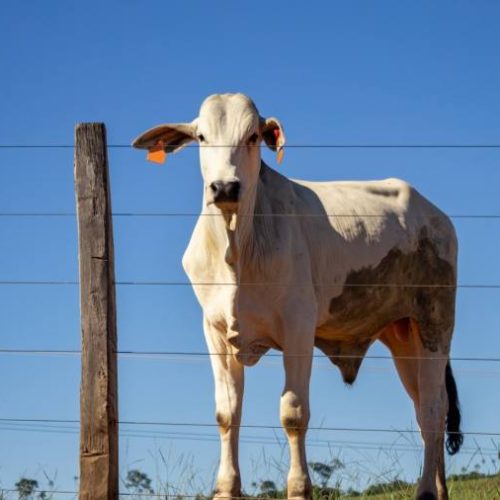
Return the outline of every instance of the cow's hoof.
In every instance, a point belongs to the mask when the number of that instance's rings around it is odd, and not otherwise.
[[[232,474],[228,477],[222,478],[217,481],[216,487],[214,493],[213,499],[218,500],[222,500],[237,499],[242,497],[241,486],[241,482],[240,477]]]
[[[226,500],[239,499],[243,496],[240,490],[226,491],[217,490],[214,492],[213,499],[216,500]]]
[[[419,494],[417,498],[417,500],[437,500],[436,496],[433,493],[429,492],[424,492],[420,494]]]
[[[439,489],[438,487],[438,494],[437,496],[438,500],[449,500],[449,497],[448,492],[446,488],[442,489]]]
[[[312,500],[312,486],[309,477],[305,476],[299,476],[295,477],[288,478],[287,487],[287,498],[290,500]]]

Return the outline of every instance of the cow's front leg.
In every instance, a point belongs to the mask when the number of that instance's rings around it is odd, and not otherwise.
[[[288,498],[299,499],[310,499],[312,495],[312,489],[307,464],[305,446],[305,438],[310,415],[309,404],[309,385],[311,372],[313,345],[313,334],[309,335],[303,331],[303,336],[293,339],[284,349],[285,385],[281,399],[280,410],[281,421],[288,438],[290,451],[290,467],[287,484]]]
[[[244,368],[231,353],[231,348],[224,340],[223,333],[211,327],[209,323],[205,321],[205,334],[209,351],[214,354],[210,356],[215,384],[216,419],[219,427],[221,447],[220,462],[214,498],[219,499],[241,497],[241,483],[238,459],[238,450],[239,432],[244,384]]]

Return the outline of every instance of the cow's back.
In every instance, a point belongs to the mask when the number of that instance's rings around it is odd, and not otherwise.
[[[348,273],[369,267],[376,267],[388,253],[395,249],[403,253],[410,253],[416,250],[424,237],[430,240],[440,258],[455,266],[457,246],[455,232],[448,217],[407,183],[398,179],[388,179],[379,181],[366,181],[314,183],[302,181],[294,181],[297,196],[302,202],[298,211],[304,222],[303,229],[310,243],[311,261],[315,268],[314,276],[321,281],[334,278],[336,283],[341,283]]]

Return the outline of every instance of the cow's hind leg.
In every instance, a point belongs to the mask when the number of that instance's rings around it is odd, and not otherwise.
[[[221,333],[205,322],[205,335],[209,351],[216,354],[210,356],[213,371],[215,386],[216,419],[219,426],[221,449],[219,470],[214,495],[214,499],[227,499],[241,497],[241,483],[238,459],[239,429],[241,418],[242,400],[244,385],[244,368],[231,353],[231,347],[221,340]]]
[[[419,486],[418,491],[425,499],[424,493],[437,491],[441,500],[447,498],[447,493],[444,474],[444,437],[447,407],[448,407],[445,380],[445,371],[448,360],[446,356],[442,353],[430,351],[424,347],[420,352],[418,380],[420,405],[418,413],[421,432],[424,442],[424,464],[422,476]]]
[[[288,438],[290,451],[290,466],[287,483],[287,494],[289,499],[312,499],[312,488],[307,466],[305,446],[305,438],[310,415],[309,404],[309,385],[311,372],[313,343],[313,334],[309,338],[306,334],[299,338],[290,336],[284,350],[285,385],[280,402],[280,415],[281,421]]]
[[[447,370],[447,355],[429,350],[423,345],[418,332],[418,325],[413,320],[401,320],[386,328],[380,337],[381,341],[389,347],[394,358],[395,364],[403,384],[414,403],[417,420],[420,427],[425,449],[423,474],[419,485],[417,498],[422,500],[430,499],[448,500],[448,493],[446,487],[444,453],[444,437],[446,413],[448,406],[448,399],[445,382],[445,370]]]

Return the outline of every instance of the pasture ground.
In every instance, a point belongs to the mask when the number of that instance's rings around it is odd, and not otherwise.
[[[500,473],[496,475],[479,479],[460,479],[448,480],[448,487],[450,500],[500,500]],[[377,500],[413,500],[415,497],[415,487],[410,487],[374,495],[368,494],[362,494],[359,496],[347,496],[339,497],[345,500],[358,500],[362,499]]]

